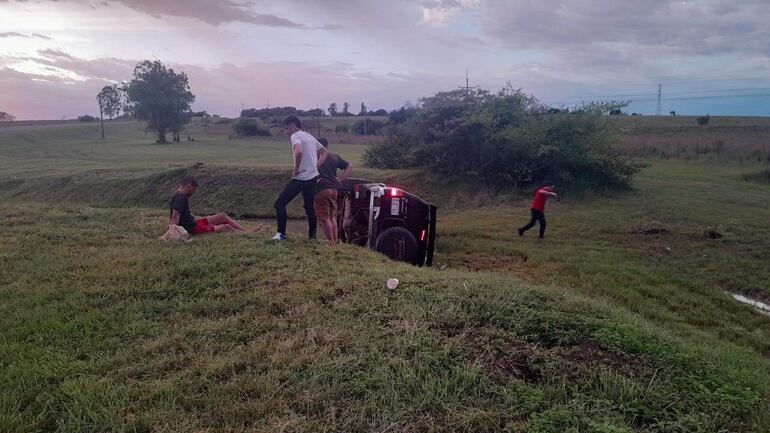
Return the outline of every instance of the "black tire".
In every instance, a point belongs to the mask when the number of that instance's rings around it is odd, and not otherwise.
[[[410,263],[416,263],[418,254],[418,244],[413,234],[403,227],[391,227],[382,232],[377,238],[375,245],[375,250],[389,257],[394,260]]]

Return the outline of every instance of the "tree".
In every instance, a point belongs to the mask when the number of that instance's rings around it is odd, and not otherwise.
[[[121,92],[117,85],[103,87],[97,95],[97,102],[100,110],[101,128],[101,134],[102,138],[105,138],[104,129],[104,124],[103,120],[105,114],[111,119],[120,113],[121,106],[121,100],[122,102]]]
[[[670,111],[670,115],[673,117],[676,117],[677,113],[676,111]]]
[[[343,109],[341,114],[344,116],[346,116],[350,115],[349,109],[350,105],[348,102],[344,102],[343,105]]]
[[[703,126],[708,125],[710,120],[710,115],[705,115],[707,116],[699,116],[696,120],[698,125]]]
[[[6,112],[0,111],[0,122],[10,122],[15,120],[15,116],[11,115],[11,114]]]
[[[328,110],[329,115],[333,117],[338,115],[338,111],[337,104],[333,102],[333,103],[330,104]]]
[[[127,98],[133,106],[133,116],[138,120],[147,121],[147,129],[157,133],[159,143],[167,143],[165,135],[168,131],[172,131],[177,139],[179,132],[190,119],[190,106],[195,99],[195,97],[190,90],[188,78],[184,72],[177,73],[172,69],[166,67],[159,61],[144,60],[135,67],[133,79],[128,85]]]
[[[360,112],[359,111],[358,116],[365,116],[368,114],[367,109],[367,108],[364,103],[365,102],[362,102]]]

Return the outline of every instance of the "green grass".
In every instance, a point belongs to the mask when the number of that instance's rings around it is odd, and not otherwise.
[[[183,136],[192,135],[196,140],[162,145],[154,143],[155,139],[152,133],[144,134],[144,124],[124,121],[106,122],[106,140],[100,139],[100,127],[98,123],[78,123],[58,125],[0,128],[0,173],[7,175],[37,176],[55,174],[76,174],[91,170],[128,170],[141,172],[187,166],[199,162],[215,165],[259,168],[292,166],[291,147],[287,138],[279,135],[262,139],[246,138],[227,138],[228,129],[217,129],[207,134],[198,123],[188,127]],[[366,147],[359,145],[332,143],[332,148],[356,164]]]
[[[193,197],[193,210],[266,214],[285,175],[284,142],[218,138],[194,143],[204,165],[190,168],[196,157],[165,166],[154,159],[167,148],[143,142],[141,131],[128,131],[101,153],[77,135],[90,126],[70,125],[24,131],[0,131],[0,214],[5,230],[0,231],[0,432],[179,431],[300,431],[757,432],[770,430],[770,319],[734,302],[724,291],[770,294],[770,280],[765,263],[770,251],[770,194],[766,183],[747,181],[744,175],[762,170],[757,166],[656,161],[641,173],[630,195],[567,196],[548,205],[549,230],[545,241],[514,235],[527,218],[529,197],[490,195],[471,184],[442,186],[436,179],[414,172],[369,171],[364,174],[400,183],[440,204],[437,265],[429,270],[397,264],[359,248],[290,241],[273,245],[268,234],[207,236],[179,246],[158,241],[166,218],[166,192],[181,173],[194,172],[202,181],[200,194]],[[386,290],[385,281],[392,276],[402,281],[397,291]],[[667,234],[634,234],[641,228],[665,229]],[[705,229],[719,230],[722,239],[706,239]],[[22,149],[38,146],[46,151],[26,153]]]

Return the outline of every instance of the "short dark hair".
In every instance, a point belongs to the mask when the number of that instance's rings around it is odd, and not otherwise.
[[[329,142],[328,144],[328,140],[325,138],[319,138],[318,140],[322,145],[324,148],[328,148]]]
[[[294,124],[297,128],[302,129],[302,124],[299,118],[295,115],[287,115],[283,120],[282,124],[284,128],[290,124]]]
[[[187,175],[182,178],[180,185],[185,186],[189,185],[194,187],[198,187],[199,186],[197,182],[193,176]]]

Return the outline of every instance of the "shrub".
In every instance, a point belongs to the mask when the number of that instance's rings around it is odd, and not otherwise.
[[[235,120],[232,125],[234,133],[239,136],[271,136],[272,134],[268,128],[260,128],[256,119],[246,117],[242,117]]]
[[[345,124],[341,125],[336,125],[334,131],[337,133],[348,133],[350,132],[350,128],[349,125]]]
[[[704,126],[709,124],[710,119],[710,115],[705,115],[707,116],[698,116],[696,120],[698,125]]]
[[[620,108],[622,104],[592,103],[570,110],[553,110],[532,97],[508,86],[495,94],[480,90],[441,92],[431,97],[423,98],[418,107],[406,107],[393,112],[386,128],[384,140],[369,147],[362,158],[367,166],[385,168],[425,167],[446,178],[473,176],[498,189],[523,187],[547,181],[578,189],[590,188],[599,189],[628,187],[639,166],[624,160],[610,147],[617,136],[616,126],[604,114]]]
[[[97,118],[93,116],[89,115],[82,115],[77,117],[77,119],[82,122],[92,122],[97,120]]]

